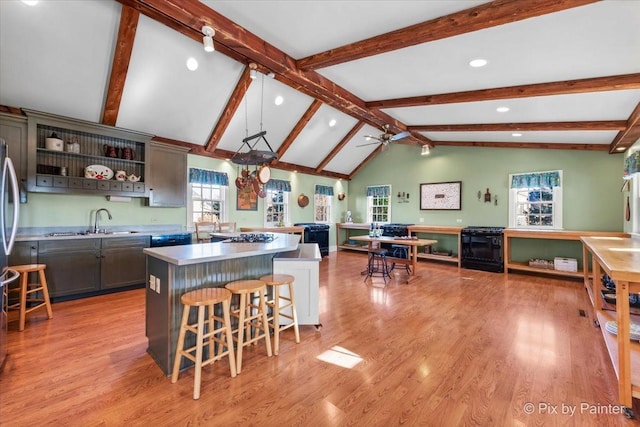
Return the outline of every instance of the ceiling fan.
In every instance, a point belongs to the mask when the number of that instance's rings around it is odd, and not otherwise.
[[[364,136],[367,141],[374,140],[376,141],[359,145],[356,147],[360,147],[375,144],[382,144],[382,151],[385,151],[388,147],[389,143],[406,137],[410,135],[410,131],[405,131],[395,134],[389,132],[389,126],[390,125],[386,124],[382,126],[383,133],[378,136],[366,135]]]

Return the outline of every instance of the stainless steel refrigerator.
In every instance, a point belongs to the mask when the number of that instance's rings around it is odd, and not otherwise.
[[[2,307],[0,311],[0,372],[4,364],[7,353],[7,288],[9,283],[17,279],[18,275],[16,271],[8,269],[8,256],[11,252],[14,243],[17,230],[19,215],[19,201],[18,182],[13,164],[8,154],[7,146],[4,140],[0,137],[0,165],[1,169],[0,182],[0,231],[2,239],[2,249],[0,255],[0,294],[2,297]]]

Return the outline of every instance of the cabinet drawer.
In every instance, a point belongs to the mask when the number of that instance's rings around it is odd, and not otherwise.
[[[98,182],[97,180],[97,188],[100,190],[110,190],[110,182],[108,181],[103,181],[99,180]]]
[[[68,178],[66,177],[61,177],[63,176],[59,177],[54,177],[53,180],[53,186],[56,187],[61,187],[63,188],[68,187]]]
[[[93,190],[97,189],[97,182],[96,180],[92,180],[86,179],[87,180],[83,180],[83,188],[85,189],[89,189]]]
[[[80,178],[69,178],[69,188],[83,188],[83,180]]]
[[[56,240],[39,240],[38,253],[41,254],[50,252],[54,252],[66,251],[70,252],[77,251],[94,251],[100,249],[100,239],[92,239],[78,238],[80,239]]]
[[[123,182],[122,185],[122,190],[126,192],[133,192],[133,182]]]
[[[145,189],[145,187],[144,183],[142,183],[136,182],[138,183],[134,183],[134,192],[137,192],[144,193]]]
[[[53,184],[53,177],[48,175],[37,175],[36,180],[36,184],[37,186],[46,187],[51,187]]]
[[[142,248],[149,247],[150,243],[150,236],[144,235],[145,236],[125,237],[116,237],[106,238],[102,239],[102,248],[105,249],[117,248],[128,247],[138,247]]]
[[[108,188],[112,191],[122,191],[122,182],[117,181],[115,182],[109,182],[110,187]]]

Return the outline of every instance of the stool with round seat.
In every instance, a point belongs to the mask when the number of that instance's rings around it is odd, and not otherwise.
[[[230,319],[230,310],[231,292],[223,288],[202,288],[182,294],[181,301],[184,307],[172,373],[171,382],[175,383],[178,379],[182,356],[195,363],[193,399],[200,399],[201,371],[202,367],[228,356],[230,368],[231,377],[236,377],[236,368],[233,348],[232,333]],[[196,335],[195,346],[184,349],[184,343],[187,330]],[[197,322],[189,325],[189,316],[191,307],[197,307]],[[215,314],[215,307],[218,303],[222,305],[222,317]],[[203,360],[204,344],[208,344],[208,351],[207,358]],[[217,344],[217,351],[215,351],[215,344]],[[216,328],[216,322],[220,325]]]
[[[266,301],[266,305],[272,309],[272,315],[268,318],[270,322],[269,325],[274,332],[274,347],[273,351],[275,355],[279,355],[279,336],[281,331],[293,327],[294,329],[296,343],[300,343],[299,329],[295,304],[293,284],[295,279],[294,276],[286,274],[271,274],[260,277],[260,280],[264,282],[268,286],[273,287],[273,299]],[[287,286],[288,296],[285,296],[280,293],[280,287],[285,285]],[[280,325],[280,316],[292,322],[285,325]]]
[[[387,278],[391,278],[386,256],[388,251],[387,249],[379,248],[375,249],[373,248],[368,250],[368,262],[365,279],[373,277],[380,275],[377,277],[382,277],[386,283]]]
[[[272,357],[272,352],[269,334],[269,330],[266,307],[266,297],[265,295],[266,287],[264,282],[259,280],[238,280],[227,284],[225,288],[229,290],[232,294],[240,296],[240,302],[237,310],[231,310],[231,316],[238,319],[237,327],[234,331],[233,339],[237,342],[236,351],[236,363],[237,373],[241,374],[243,347],[258,341],[264,338],[268,357]],[[253,297],[254,293],[258,295],[258,303],[254,304]]]
[[[19,310],[19,331],[23,331],[25,327],[26,315],[31,312],[40,308],[45,308],[49,320],[53,317],[46,278],[45,274],[46,264],[28,264],[7,267],[21,274],[17,286],[9,286],[8,291],[9,295],[14,292],[19,294],[18,301],[7,306],[7,310]],[[29,283],[29,274],[38,272],[38,283]]]

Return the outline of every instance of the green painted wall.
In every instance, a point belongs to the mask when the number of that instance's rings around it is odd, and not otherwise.
[[[366,218],[366,186],[371,185],[391,185],[393,196],[391,217],[393,222],[451,226],[481,225],[486,226],[508,226],[508,174],[513,173],[563,169],[563,225],[566,230],[623,231],[623,197],[620,191],[623,159],[621,155],[611,155],[605,152],[492,148],[476,147],[435,147],[428,156],[420,156],[420,148],[398,144],[391,147],[368,164],[349,184],[349,206],[353,212],[355,222],[364,222]],[[419,183],[462,181],[462,209],[458,211],[428,211],[419,209]],[[559,256],[581,259],[581,246],[565,242],[535,241],[530,239],[518,239],[513,242],[513,260],[527,260],[534,257],[550,259]],[[442,236],[435,236],[440,249],[455,250],[455,243]],[[484,195],[487,189],[499,200],[497,205],[478,200],[478,190]],[[409,203],[399,203],[397,192],[409,192]]]

